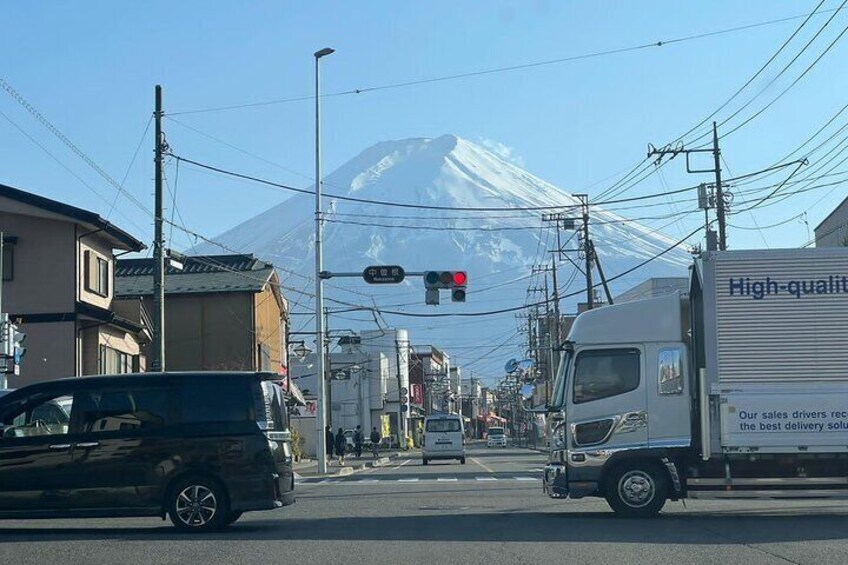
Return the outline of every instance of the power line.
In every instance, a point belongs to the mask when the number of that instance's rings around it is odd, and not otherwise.
[[[373,92],[469,78],[553,65],[661,47],[720,35],[729,34],[782,23],[812,16],[815,12],[765,21],[664,40],[654,41],[631,46],[552,59],[441,76],[410,80],[362,88],[358,88],[323,94],[321,98],[325,98],[363,94]],[[294,97],[182,111],[169,113],[170,116],[226,111],[314,100],[314,94]],[[821,13],[830,12],[834,10],[826,10]]]

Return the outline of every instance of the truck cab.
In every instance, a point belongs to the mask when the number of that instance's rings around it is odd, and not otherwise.
[[[568,335],[550,407],[555,423],[549,461],[545,469],[544,490],[554,498],[603,496],[617,512],[630,515],[649,515],[660,511],[667,498],[679,496],[681,488],[676,462],[685,456],[692,443],[688,350],[685,341],[684,300],[676,293],[668,296],[606,307],[580,314]]]

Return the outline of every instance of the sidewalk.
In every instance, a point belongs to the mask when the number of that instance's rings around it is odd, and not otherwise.
[[[318,473],[318,464],[317,460],[311,459],[305,459],[294,463],[293,467],[297,477],[305,478],[308,477],[332,477],[349,475],[367,468],[376,467],[389,464],[393,460],[398,458],[403,452],[393,450],[379,453],[379,458],[375,459],[369,454],[365,454],[359,459],[352,455],[348,455],[345,459],[345,466],[340,466],[336,458],[328,462],[327,473],[322,475]]]

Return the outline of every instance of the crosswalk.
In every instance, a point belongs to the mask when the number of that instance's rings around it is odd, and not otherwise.
[[[466,477],[458,476],[409,477],[399,478],[390,477],[378,478],[362,478],[350,477],[328,478],[296,478],[296,484],[335,485],[369,485],[391,483],[411,484],[430,483],[488,482],[505,482],[509,481],[528,482],[537,482],[541,480],[539,476],[531,476],[517,475],[500,477],[486,476],[470,476]]]

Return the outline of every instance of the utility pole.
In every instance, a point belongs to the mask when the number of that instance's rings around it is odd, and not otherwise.
[[[653,145],[649,144],[647,157],[658,156],[654,164],[658,167],[664,156],[671,155],[672,159],[680,154],[685,154],[687,172],[691,174],[696,173],[715,173],[715,203],[719,228],[719,240],[718,244],[719,250],[727,250],[726,231],[726,209],[727,205],[724,195],[724,188],[722,184],[720,160],[721,156],[717,132],[717,124],[713,121],[713,148],[695,149],[684,149],[682,144],[674,147],[668,146],[657,150]],[[690,163],[690,156],[694,153],[713,153],[714,169],[692,169]],[[707,210],[709,206],[708,202],[703,208]],[[706,188],[703,193],[706,202]],[[706,239],[710,241],[709,231]]]
[[[583,233],[583,248],[585,259],[585,272],[587,292],[587,308],[590,310],[594,308],[594,295],[592,267],[593,265],[593,253],[590,241],[589,228],[589,203],[587,194],[577,194],[574,196],[580,199],[582,211]]]
[[[154,300],[153,339],[153,357],[151,366],[152,372],[162,372],[166,371],[165,354],[165,330],[164,326],[165,316],[164,277],[165,264],[163,230],[163,179],[162,98],[162,85],[155,85],[155,110],[154,114],[155,126],[155,200],[154,219],[155,229],[153,254],[154,264]]]
[[[723,192],[720,161],[720,151],[718,143],[717,128],[716,122],[713,122],[713,143],[714,169],[716,180],[716,185],[717,215],[719,227],[719,250],[727,250],[726,233],[725,202]]]
[[[315,261],[316,267],[315,274],[316,286],[315,297],[317,364],[318,380],[316,425],[318,470],[319,474],[326,474],[327,468],[325,430],[327,418],[325,386],[325,350],[324,337],[325,331],[323,313],[323,258],[322,235],[323,228],[322,205],[322,184],[320,151],[321,147],[320,124],[320,67],[319,62],[322,57],[332,54],[334,50],[330,48],[324,48],[314,53],[315,63],[315,166],[316,170],[315,179],[316,206],[315,215]]]

